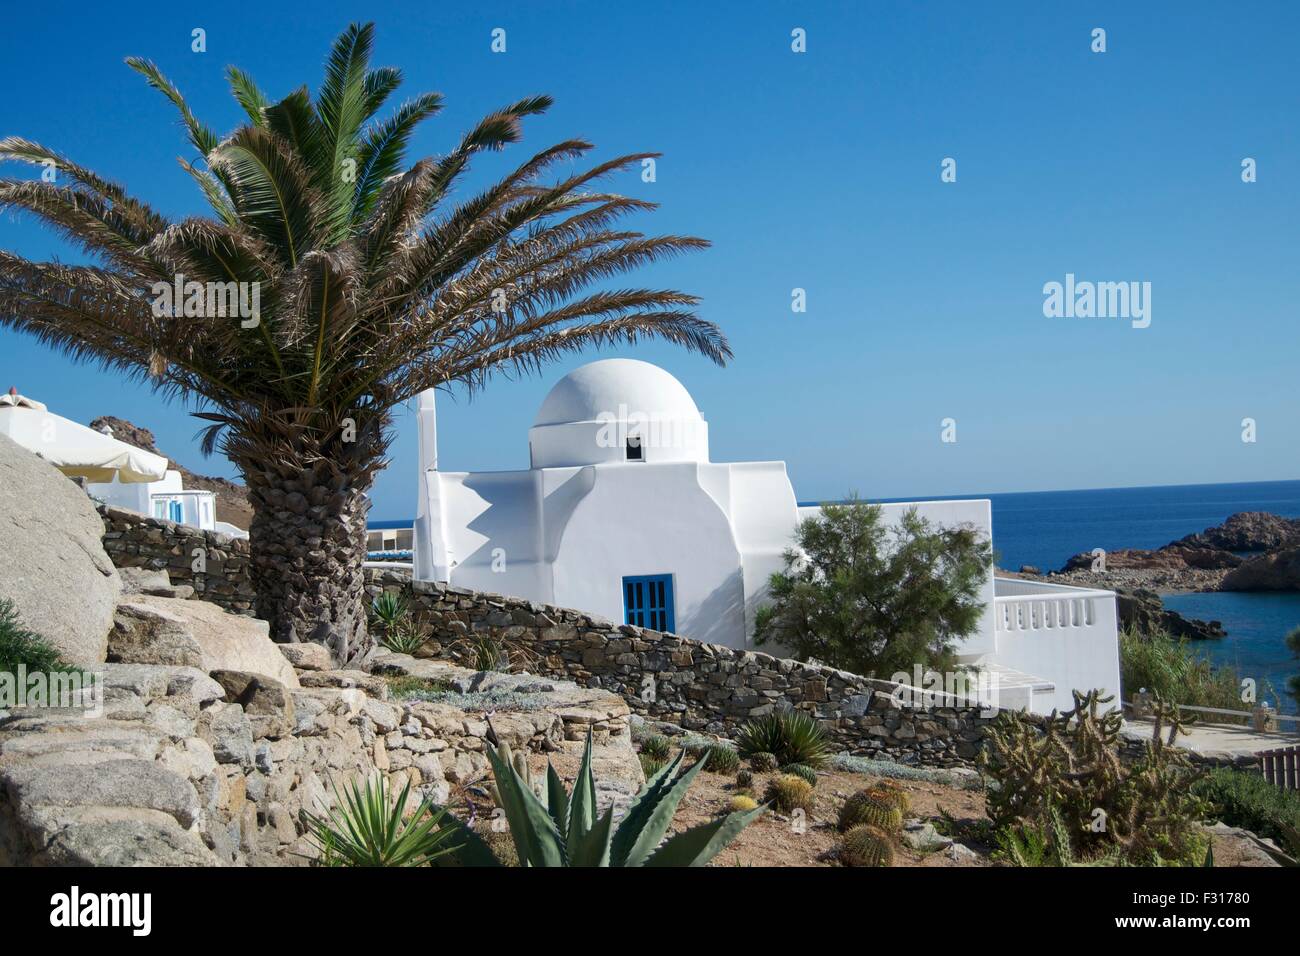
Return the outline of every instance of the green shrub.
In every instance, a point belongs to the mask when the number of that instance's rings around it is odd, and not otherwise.
[[[781,768],[783,773],[792,774],[801,778],[808,782],[810,786],[816,787],[817,783],[817,775],[815,770],[805,764],[795,763]]]
[[[769,780],[765,794],[765,801],[774,805],[780,812],[788,814],[797,809],[801,809],[810,814],[814,807],[813,787],[801,778],[793,775],[782,775]]]
[[[749,755],[750,764],[754,772],[763,773],[775,771],[778,767],[778,762],[776,756],[770,752],[762,751]]]
[[[385,778],[377,775],[366,780],[363,786],[351,781],[341,795],[335,786],[336,806],[324,817],[305,811],[310,840],[320,852],[319,865],[346,867],[399,867],[422,866],[456,853],[462,842],[459,832],[461,828],[447,812],[425,799],[407,819],[406,808],[410,790],[409,781],[395,801],[391,799]]]
[[[409,610],[406,600],[400,593],[384,591],[371,601],[369,617],[371,626],[378,631],[381,637],[396,629],[403,622],[409,619]]]
[[[429,640],[430,635],[427,629],[414,620],[408,618],[400,621],[394,626],[383,631],[380,639],[385,646],[396,653],[402,654],[413,655]]]
[[[1287,846],[1288,836],[1284,828],[1300,829],[1300,792],[1285,790],[1270,783],[1257,773],[1250,773],[1219,767],[1193,786],[1193,791],[1211,804],[1211,816],[1231,826],[1241,827],[1273,840],[1283,847]]]
[[[66,671],[70,668],[60,657],[58,651],[43,638],[23,626],[10,600],[0,598],[0,672],[16,673],[19,665],[23,665],[29,673]]]
[[[647,779],[651,778],[667,765],[667,760],[642,751],[639,755],[639,761],[644,774]]]
[[[1239,676],[1234,669],[1226,666],[1216,666],[1187,639],[1175,639],[1164,633],[1141,634],[1129,629],[1120,634],[1121,686],[1124,700],[1131,700],[1134,693],[1143,688],[1165,700],[1183,705],[1213,707],[1237,711],[1251,709],[1242,702]],[[1241,717],[1234,721],[1244,723],[1249,719]]]
[[[894,841],[890,833],[871,825],[860,825],[852,828],[843,837],[839,852],[840,859],[845,865],[853,867],[892,867],[895,852]]]
[[[734,749],[723,744],[713,744],[702,753],[708,759],[705,768],[708,773],[730,774],[736,772],[740,766],[740,757]]]
[[[665,762],[671,755],[671,743],[668,737],[662,734],[655,734],[646,738],[641,744],[641,753]]]
[[[802,764],[815,768],[821,767],[831,756],[831,748],[824,730],[814,718],[805,712],[794,710],[783,710],[749,720],[737,734],[737,746],[742,755],[751,757],[756,754],[765,752],[776,756],[777,765]]]
[[[953,771],[910,766],[891,761],[852,756],[847,754],[838,754],[830,759],[830,766],[839,771],[903,780],[913,780],[939,784],[967,790],[979,790],[985,787],[984,779],[977,774],[960,774]]]

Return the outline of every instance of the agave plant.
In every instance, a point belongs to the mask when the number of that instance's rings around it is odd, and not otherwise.
[[[310,840],[319,851],[321,865],[348,867],[408,867],[429,865],[442,858],[455,856],[463,843],[462,828],[442,809],[424,799],[409,817],[406,812],[410,791],[409,781],[393,801],[384,778],[377,774],[361,784],[351,780],[342,793],[334,786],[336,803],[326,817],[304,812]]]
[[[408,617],[409,611],[406,600],[400,593],[389,591],[384,591],[373,599],[370,606],[370,624],[385,635],[396,629],[399,624]]]
[[[193,152],[180,165],[194,180],[211,213],[175,221],[56,149],[14,135],[0,140],[0,160],[34,164],[43,173],[32,179],[0,179],[0,212],[29,214],[82,247],[91,264],[34,261],[0,249],[0,327],[26,332],[70,356],[151,382],[162,394],[193,402],[205,423],[203,451],[222,450],[241,472],[252,504],[250,572],[257,612],[279,642],[319,640],[345,660],[369,651],[363,569],[368,492],[390,446],[393,409],[427,389],[459,385],[473,392],[498,372],[528,372],[576,351],[658,337],[723,362],[732,354],[717,327],[695,315],[696,297],[672,290],[599,285],[648,263],[708,245],[693,236],[646,236],[621,222],[654,204],[595,187],[599,179],[640,166],[652,153],[621,156],[580,169],[564,169],[590,154],[592,144],[571,138],[542,149],[478,195],[456,192],[476,155],[520,141],[522,122],[549,109],[549,96],[528,97],[489,114],[444,154],[407,164],[407,146],[418,126],[443,108],[440,94],[424,92],[384,116],[384,105],[402,81],[399,69],[371,67],[374,25],[353,24],[335,41],[315,97],[304,86],[273,99],[244,71],[230,66],[226,76],[246,122],[222,137],[197,117],[179,90],[153,62],[133,57],[126,62],[176,108]]]
[[[801,764],[811,768],[820,768],[829,759],[832,749],[824,731],[813,717],[802,711],[787,709],[750,719],[737,733],[736,740],[739,754],[752,759],[761,754],[772,754],[780,766]]]
[[[678,805],[706,761],[702,761],[683,771],[683,752],[651,778],[630,804],[622,821],[615,828],[613,805],[597,818],[595,781],[592,769],[592,737],[589,731],[582,763],[571,794],[549,764],[544,794],[540,798],[516,769],[504,745],[487,749],[500,802],[522,865],[541,867],[672,867],[703,866],[726,847],[746,826],[766,812],[766,805],[735,812],[664,839]],[[478,847],[467,847],[461,861],[469,865],[490,862]]]

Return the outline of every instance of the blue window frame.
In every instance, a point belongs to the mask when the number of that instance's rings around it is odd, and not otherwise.
[[[625,609],[625,623],[654,630],[671,632],[675,630],[675,623],[672,575],[631,576],[623,578],[623,585]]]

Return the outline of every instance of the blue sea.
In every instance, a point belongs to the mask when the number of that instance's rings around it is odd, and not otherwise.
[[[1073,554],[1094,549],[1155,548],[1222,522],[1234,512],[1265,511],[1288,517],[1300,517],[1300,481],[1150,487],[954,496],[964,498],[989,498],[992,503],[994,545],[1000,567],[1015,570],[1027,563],[1045,572],[1059,569]],[[1300,593],[1224,593],[1164,595],[1165,606],[1189,617],[1221,621],[1229,636],[1200,645],[1214,662],[1235,666],[1243,676],[1255,677],[1262,692],[1269,681],[1280,696],[1284,711],[1296,713],[1295,703],[1285,696],[1286,677],[1300,671],[1300,662],[1292,660],[1282,641],[1289,630],[1300,625]]]

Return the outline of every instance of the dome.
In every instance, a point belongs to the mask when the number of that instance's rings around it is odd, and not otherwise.
[[[644,417],[657,420],[701,421],[700,412],[685,387],[672,375],[660,367],[643,361],[619,358],[600,360],[584,365],[565,375],[547,394],[535,419],[534,427],[598,421],[623,420],[629,416]]]

